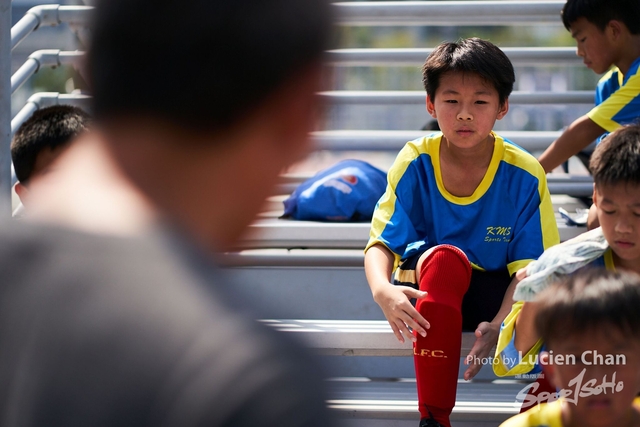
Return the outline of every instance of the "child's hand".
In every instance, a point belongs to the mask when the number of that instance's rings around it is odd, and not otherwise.
[[[518,281],[518,282],[523,280],[523,279],[527,277],[526,267],[522,268],[517,271],[515,276]]]
[[[476,340],[473,347],[465,360],[465,364],[470,366],[469,367],[464,374],[464,380],[470,380],[478,373],[487,357],[497,342],[500,325],[496,325],[488,322],[481,322],[478,326],[475,332]]]
[[[416,290],[410,287],[393,285],[389,283],[389,286],[382,287],[374,295],[374,299],[381,308],[395,335],[401,343],[405,343],[405,337],[415,342],[416,338],[409,328],[413,329],[422,336],[426,336],[426,331],[430,326],[429,324],[412,305],[409,300],[411,298],[424,298],[428,293]]]

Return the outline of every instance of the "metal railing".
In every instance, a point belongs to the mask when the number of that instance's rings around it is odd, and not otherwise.
[[[46,49],[44,50],[39,50],[30,55],[23,65],[11,76],[11,92],[13,93],[17,90],[34,74],[38,72],[40,68],[45,66],[56,67],[65,64],[75,64],[78,59],[84,56],[84,52],[80,51],[64,51],[53,49]]]
[[[593,191],[593,178],[589,175],[548,174],[547,177],[547,183],[551,194],[561,194],[579,197],[587,197],[592,195]],[[274,190],[274,195],[286,195],[290,194],[302,183],[313,176],[308,174],[292,175],[280,176],[280,182]],[[276,203],[281,203],[279,199]]]
[[[89,6],[64,6],[54,4],[32,7],[11,29],[11,48],[12,50],[32,32],[43,26],[56,26],[65,23],[69,24],[72,28],[86,25],[89,21],[90,15],[93,8]]]
[[[389,48],[385,49],[369,48],[352,48],[350,49],[338,49],[328,51],[327,60],[330,64],[338,66],[414,66],[421,65],[433,49],[429,48]],[[575,47],[524,47],[512,48],[506,47],[502,49],[514,65],[524,66],[547,65],[582,65],[582,59],[577,56]]]
[[[394,130],[390,131],[376,130],[327,130],[313,132],[312,135],[318,149],[322,150],[341,151],[399,151],[405,143],[425,135],[425,130]],[[498,131],[500,135],[512,141],[516,141],[518,145],[529,151],[538,151],[543,150],[560,135],[561,131]]]
[[[426,25],[432,26],[535,25],[561,25],[560,12],[565,0],[529,1],[461,1],[343,2],[334,3],[338,16],[337,24],[345,26],[397,26]],[[10,77],[10,60],[0,61],[0,142],[0,198],[7,199],[13,179],[5,179],[10,173],[9,145],[11,136],[18,126],[38,108],[55,103],[81,103],[86,109],[89,97],[48,93],[31,96],[24,108],[11,120],[10,96],[43,66],[57,66],[74,63],[84,53],[46,49],[33,52],[14,75]],[[65,24],[80,37],[84,35],[93,10],[92,6],[66,6],[50,4],[33,7],[10,29],[11,0],[0,0],[0,57],[9,58],[12,50],[31,33],[43,27]],[[421,135],[420,131],[364,131],[323,131],[312,134],[318,149],[338,151],[349,150],[398,150],[405,142]],[[327,52],[327,62],[334,66],[415,66],[421,64],[433,49],[427,48],[409,49],[338,49]],[[411,105],[424,103],[424,93],[420,91],[333,91],[320,94],[333,105]],[[511,47],[503,49],[514,65],[580,65],[582,60],[576,56],[574,47]],[[592,104],[594,95],[588,91],[568,91],[564,92],[514,92],[510,98],[511,104]],[[560,132],[499,132],[531,151],[544,149]]]
[[[388,26],[395,25],[399,26],[420,25],[442,26],[459,25],[525,25],[554,24],[561,25],[560,12],[565,2],[561,1],[408,1],[400,2],[384,1],[382,2],[362,2],[336,3],[339,25],[360,26]]]
[[[332,105],[425,105],[425,91],[329,91],[320,93],[321,96]],[[517,104],[521,105],[538,104],[593,104],[594,100],[594,95],[592,91],[578,91],[556,92],[545,91],[535,92],[530,92],[514,91],[509,97],[509,105]]]

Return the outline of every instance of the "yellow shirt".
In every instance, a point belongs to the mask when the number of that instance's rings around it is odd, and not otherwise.
[[[500,427],[563,427],[562,418],[562,399],[553,402],[541,404],[525,412],[510,418],[500,425]],[[636,406],[640,406],[640,396],[634,400],[633,404]]]

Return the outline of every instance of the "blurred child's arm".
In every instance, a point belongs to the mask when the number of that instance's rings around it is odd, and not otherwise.
[[[513,304],[510,312],[502,322],[496,348],[496,355],[493,366],[494,373],[499,376],[505,376],[529,373],[535,368],[537,362],[535,357],[540,351],[542,344],[538,338],[534,328],[535,308],[533,304],[518,301]],[[516,274],[516,284],[525,277],[526,269],[520,269]],[[521,322],[524,306],[528,307]]]
[[[539,161],[547,173],[551,172],[555,168],[585,148],[605,132],[605,130],[597,124],[586,115],[584,115],[573,122],[544,152],[540,157]]]
[[[538,341],[540,339],[535,328],[535,319],[537,312],[537,304],[534,302],[524,302],[519,315],[516,320],[514,335],[515,333],[514,347],[520,352],[524,354],[531,350]]]
[[[409,298],[423,298],[427,293],[405,286],[395,286],[390,282],[390,278],[394,264],[394,254],[382,244],[375,244],[368,248],[365,257],[365,273],[375,301],[381,308],[395,335],[400,342],[404,342],[406,338],[416,341],[409,328],[414,329],[423,336],[426,336],[426,331],[429,327],[429,323],[424,318],[411,304]]]

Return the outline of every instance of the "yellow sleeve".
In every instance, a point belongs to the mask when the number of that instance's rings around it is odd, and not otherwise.
[[[562,421],[561,400],[558,400],[550,403],[544,403],[530,409],[523,413],[517,415],[510,418],[500,425],[500,427],[563,427]]]
[[[387,174],[387,184],[385,192],[378,201],[373,214],[368,242],[365,247],[364,252],[366,253],[368,249],[377,244],[384,245],[394,256],[394,270],[397,268],[407,244],[420,240],[421,236],[417,235],[411,220],[398,198],[398,185],[410,166],[421,153],[419,147],[426,146],[425,137],[418,140],[408,142],[399,153],[396,159]]]
[[[516,147],[510,144],[505,146],[504,161],[529,173],[537,183],[537,188],[539,203],[535,211],[531,210],[529,214],[523,217],[523,221],[519,228],[513,231],[518,234],[517,243],[518,247],[536,248],[535,252],[528,250],[515,250],[507,267],[510,275],[514,275],[518,270],[527,266],[535,258],[539,257],[543,251],[560,243],[560,238],[553,205],[547,182],[546,173],[536,158]]]
[[[586,114],[593,121],[608,132],[612,132],[622,125],[615,120],[617,114],[622,110],[633,102],[637,97],[640,92],[640,73],[636,72],[635,74],[630,76],[626,83],[622,86],[622,75],[619,70],[615,69],[608,72],[600,81],[610,79],[613,71],[617,71],[620,87],[599,105],[596,106]]]
[[[510,376],[529,373],[535,367],[537,356],[541,349],[542,345],[542,339],[538,340],[534,346],[527,353],[521,357],[515,349],[514,343],[515,339],[515,324],[524,304],[521,300],[513,304],[511,311],[503,321],[498,339],[493,367],[494,373],[498,376]]]

